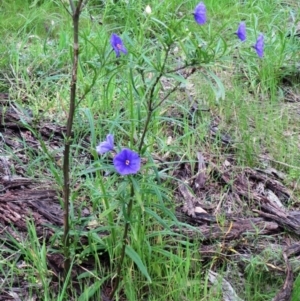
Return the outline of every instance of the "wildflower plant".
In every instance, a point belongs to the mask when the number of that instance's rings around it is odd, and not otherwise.
[[[128,241],[129,230],[132,223],[132,208],[137,204],[135,211],[142,215],[141,209],[152,204],[141,204],[140,195],[144,183],[148,184],[147,191],[156,181],[160,181],[159,177],[153,175],[157,174],[156,167],[147,163],[142,167],[142,162],[152,162],[150,152],[152,147],[148,135],[153,117],[163,104],[179,87],[183,83],[196,72],[198,66],[210,63],[223,54],[219,47],[214,49],[213,45],[199,48],[200,33],[196,32],[187,37],[181,28],[181,23],[191,15],[185,15],[180,19],[167,22],[147,17],[146,21],[152,32],[156,32],[155,42],[145,40],[143,36],[139,42],[137,37],[132,37],[130,41],[133,50],[127,52],[126,43],[114,34],[111,39],[111,45],[118,58],[121,50],[124,54],[123,59],[128,65],[123,65],[124,74],[130,74],[130,80],[127,84],[128,91],[134,91],[134,100],[131,106],[130,119],[130,127],[125,129],[132,134],[127,144],[123,144],[119,149],[111,143],[112,137],[107,136],[106,140],[100,143],[96,148],[99,155],[99,160],[105,160],[101,157],[107,150],[112,159],[111,164],[117,174],[123,177],[119,179],[128,188],[122,198],[122,203],[125,225],[121,243],[114,281],[113,288],[109,298],[112,299],[117,291],[122,277],[122,265],[126,254],[135,262],[146,278],[150,280],[147,269],[137,257],[134,250],[128,251],[131,247]],[[205,25],[207,19],[205,5],[201,1],[194,10],[194,18],[197,24]],[[162,88],[163,78],[169,78],[172,82],[172,86],[166,90]],[[180,48],[180,64],[174,57],[172,53],[175,47]],[[121,70],[115,76],[123,79]],[[113,147],[116,152],[109,152]],[[121,144],[117,141],[116,145]]]
[[[150,189],[156,187],[160,180],[157,168],[152,162],[151,153],[153,146],[148,134],[153,117],[165,102],[183,84],[196,72],[200,72],[200,68],[205,69],[216,60],[221,59],[227,48],[227,44],[221,36],[211,37],[205,27],[207,20],[207,11],[205,3],[201,2],[196,5],[193,14],[196,24],[202,25],[201,32],[196,30],[187,36],[181,27],[184,21],[192,19],[192,13],[168,21],[155,18],[150,8],[146,7],[146,15],[145,24],[140,24],[145,28],[145,35],[136,36],[124,35],[121,31],[110,35],[110,56],[114,57],[105,68],[105,76],[109,78],[107,86],[115,80],[124,92],[124,101],[129,103],[129,112],[124,112],[128,117],[128,121],[123,127],[118,125],[125,137],[116,141],[113,131],[109,131],[104,141],[94,145],[94,151],[97,155],[94,171],[99,179],[99,189],[104,202],[104,211],[107,212],[110,236],[107,238],[113,247],[108,248],[113,262],[112,289],[108,298],[112,301],[119,288],[122,278],[122,268],[124,259],[126,255],[134,262],[147,280],[151,281],[148,271],[140,255],[135,251],[131,245],[130,229],[134,222],[132,211],[136,214],[136,222],[146,212],[159,221],[162,227],[168,227],[162,220],[148,208],[153,204],[143,204],[143,186],[146,191],[157,195],[158,188]],[[79,56],[79,40],[78,33],[80,12],[88,1],[78,1],[77,6],[70,0],[70,5],[74,23],[74,58],[71,85],[71,92],[69,116],[65,147],[64,170],[64,202],[65,218],[64,241],[66,262],[65,269],[65,274],[70,273],[69,206],[70,187],[69,162],[72,127],[75,111],[82,97],[76,102],[77,69]],[[264,41],[263,35],[260,35],[254,47],[259,57],[263,57]],[[246,27],[245,22],[241,22],[236,32],[237,37],[242,41],[246,41]],[[113,198],[117,199],[122,217],[115,215],[116,207],[112,206],[111,202]],[[115,191],[109,192],[104,175],[111,178]],[[124,226],[122,233],[115,231],[116,226],[115,219]],[[166,78],[171,81],[170,87],[164,88],[163,82]],[[96,78],[101,73],[93,66]],[[174,57],[174,49],[178,49],[178,57]],[[95,83],[95,79],[87,90],[87,94]],[[115,171],[106,173],[109,166]],[[128,74],[128,80],[123,78],[122,74]],[[118,63],[122,53],[122,64]],[[106,196],[113,195],[111,199]],[[120,37],[125,36],[126,40]],[[212,70],[208,71],[213,74]]]

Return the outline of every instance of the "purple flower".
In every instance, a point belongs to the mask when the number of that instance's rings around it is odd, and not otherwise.
[[[240,22],[238,29],[236,32],[236,34],[241,41],[245,41],[246,39],[246,26],[245,22]]]
[[[135,152],[125,148],[114,157],[113,162],[116,171],[122,175],[135,174],[140,170],[140,166],[141,160],[138,154]]]
[[[120,55],[120,51],[124,53],[125,54],[127,54],[127,51],[123,44],[123,43],[122,39],[116,34],[114,32],[111,36],[110,42],[116,54],[116,57],[119,57]]]
[[[101,142],[96,148],[97,153],[101,155],[114,149],[114,136],[112,134],[108,134],[105,141]]]
[[[263,34],[260,34],[258,38],[257,39],[256,43],[253,47],[256,51],[258,56],[261,58],[263,57],[264,53],[264,38]]]
[[[206,8],[204,4],[205,3],[200,2],[196,7],[194,12],[194,16],[195,20],[198,24],[202,25],[206,23]]]

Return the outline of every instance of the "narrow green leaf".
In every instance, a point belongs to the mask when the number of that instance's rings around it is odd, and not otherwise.
[[[151,216],[157,220],[164,228],[169,229],[169,227],[163,219],[155,212],[149,208],[145,208],[145,212],[146,212]]]
[[[137,266],[141,272],[147,279],[151,284],[152,281],[148,273],[147,269],[143,263],[140,257],[133,249],[133,248],[127,245],[125,251],[127,256],[129,256]]]
[[[216,85],[216,87],[213,83],[211,79],[207,76],[206,76],[209,83],[214,92],[216,97],[216,101],[219,102],[220,98],[223,102],[225,99],[225,88],[219,77],[211,71],[206,70],[208,71],[207,72],[214,81],[215,81]]]
[[[97,281],[89,287],[85,288],[84,287],[84,292],[79,296],[78,301],[83,301],[88,300],[92,297],[93,297],[96,292],[100,290],[99,289],[103,282]]]

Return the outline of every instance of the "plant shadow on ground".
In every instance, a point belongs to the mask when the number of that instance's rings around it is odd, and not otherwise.
[[[124,265],[123,283],[120,300],[220,300],[227,290],[245,300],[270,300],[290,293],[294,279],[293,301],[299,300],[298,277],[292,278],[299,272],[300,236],[299,189],[299,138],[297,134],[299,103],[298,69],[292,64],[299,58],[295,52],[299,41],[295,32],[291,31],[291,38],[284,40],[290,53],[289,60],[268,69],[265,64],[264,73],[258,73],[241,58],[234,65],[230,59],[227,66],[213,67],[228,91],[225,101],[219,97],[217,84],[213,88],[202,79],[210,75],[199,72],[177,91],[164,105],[151,125],[152,134],[147,137],[157,174],[162,184],[161,188],[149,187],[149,193],[140,197],[151,205],[141,216],[135,216],[132,222],[133,234],[131,244],[141,257],[152,279],[150,284],[129,258]],[[63,261],[61,250],[62,224],[61,196],[58,192],[62,179],[61,167],[66,101],[68,97],[68,45],[71,34],[70,28],[66,25],[67,15],[59,15],[61,7],[42,1],[32,1],[24,11],[26,26],[12,17],[9,31],[13,36],[4,34],[7,45],[15,44],[15,49],[2,45],[1,120],[0,169],[1,173],[0,212],[0,242],[2,251],[0,257],[0,300],[34,299],[39,300],[104,300],[109,294],[114,276],[115,263],[111,260],[118,251],[120,245],[110,237],[108,214],[103,198],[110,199],[115,232],[119,235],[124,222],[118,212],[120,203],[115,194],[100,195],[99,188],[102,184],[118,192],[125,188],[108,176],[97,171],[98,158],[93,150],[99,138],[111,130],[120,130],[120,139],[126,140],[127,113],[125,104],[118,96],[122,79],[104,79],[98,91],[93,91],[76,117],[72,164],[73,189],[71,206],[73,262],[72,278],[72,290],[68,291],[61,280]],[[107,5],[101,17],[94,13],[98,9],[93,2],[83,20],[85,30],[82,36],[97,41],[104,31],[99,23],[106,22],[109,30],[120,27],[134,31],[138,23],[136,15],[145,8],[143,0],[129,7],[124,0],[119,8]],[[277,7],[282,9],[273,21],[283,34],[290,33],[278,21],[285,13],[279,0],[266,13],[264,27]],[[207,0],[208,7],[214,7],[216,19],[231,13]],[[244,8],[255,23],[256,8],[250,5]],[[83,65],[79,78],[89,77]],[[5,0],[0,9],[14,8]],[[298,7],[292,2],[287,8],[292,12]],[[165,79],[161,83],[166,88],[173,83]],[[153,0],[152,9],[161,8],[160,4]],[[5,33],[8,24],[2,23],[1,30]],[[91,50],[83,55],[94,58]],[[241,9],[240,5],[234,5],[232,11]],[[152,216],[145,225],[145,215]],[[275,69],[277,74],[266,80]],[[178,7],[178,2],[173,1],[171,6]],[[57,30],[62,24],[67,30]],[[121,16],[120,20],[115,17],[117,12]],[[123,11],[125,6],[130,18]],[[262,7],[269,6],[263,0]]]

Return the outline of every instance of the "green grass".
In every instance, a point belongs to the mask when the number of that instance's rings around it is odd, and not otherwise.
[[[155,155],[169,160],[159,172],[164,184],[157,185],[154,172],[140,182],[131,222],[130,244],[145,267],[138,267],[130,257],[126,257],[123,270],[123,284],[120,294],[126,300],[220,300],[221,287],[212,289],[207,276],[208,269],[213,267],[225,277],[231,265],[230,259],[216,258],[205,259],[200,257],[201,238],[192,242],[173,229],[182,227],[174,216],[176,194],[172,172],[178,161],[189,161],[192,170],[196,170],[196,151],[211,156],[217,165],[222,165],[225,159],[233,156],[238,167],[264,167],[270,165],[285,173],[287,185],[293,184],[295,196],[299,196],[300,161],[297,104],[285,103],[282,79],[289,74],[293,90],[300,91],[295,68],[300,58],[300,38],[287,38],[288,33],[294,30],[290,17],[300,13],[299,1],[257,1],[207,0],[208,25],[201,27],[194,22],[192,13],[197,1],[91,1],[82,14],[80,24],[80,58],[78,78],[78,96],[82,95],[93,81],[95,72],[99,74],[91,91],[81,103],[75,119],[72,165],[72,183],[76,188],[71,197],[73,267],[83,266],[87,259],[93,264],[81,271],[69,293],[47,264],[47,254],[54,254],[60,250],[62,232],[59,228],[49,243],[37,236],[34,226],[28,221],[28,232],[19,239],[9,235],[6,241],[1,241],[0,268],[0,291],[8,291],[27,282],[29,296],[39,295],[40,300],[100,300],[102,286],[113,277],[120,252],[122,231],[124,224],[122,204],[129,198],[128,183],[120,180],[116,174],[104,178],[101,173],[110,166],[107,160],[91,160],[89,154],[96,157],[95,146],[110,133],[114,133],[117,145],[135,148],[142,132],[137,123],[146,119],[146,110],[143,104],[142,81],[137,71],[140,66],[144,66],[150,84],[155,64],[162,60],[161,42],[168,39],[165,27],[172,27],[182,15],[190,14],[177,29],[184,37],[182,44],[191,48],[188,37],[195,37],[195,32],[199,34],[197,42],[211,41],[212,49],[204,66],[185,83],[186,87],[170,95],[151,120],[145,142],[148,147],[145,156]],[[60,1],[1,0],[0,9],[0,31],[2,39],[0,47],[0,92],[10,92],[10,99],[19,105],[30,109],[36,122],[51,121],[64,126],[68,113],[72,34],[71,19]],[[277,257],[276,251],[271,254],[255,254],[245,264],[245,283],[239,287],[237,274],[231,284],[236,287],[244,300],[259,301],[272,300],[284,280],[282,274],[270,274],[267,263]],[[47,179],[56,187],[62,187],[62,172],[50,157],[62,156],[62,145],[48,151],[32,149],[23,141],[22,150],[30,161],[18,162],[26,172],[26,176]],[[129,53],[117,62],[109,44],[111,32],[121,34]],[[228,133],[234,144],[229,148],[224,147],[219,139],[207,140],[208,129],[212,122],[217,123],[220,133]],[[251,47],[261,31],[265,36],[265,57],[260,61]],[[248,28],[246,42],[241,44],[233,34],[241,20],[245,20]],[[183,61],[186,55],[178,42],[178,50],[168,62],[170,68]],[[299,299],[298,276],[294,285],[293,301]],[[191,113],[191,99],[197,100],[198,111]],[[77,216],[85,207],[90,211],[89,217]],[[19,161],[10,148],[2,152]],[[148,3],[152,9],[151,17],[143,12]],[[85,237],[89,244],[81,244],[80,237]],[[155,98],[160,99],[160,93],[156,91]],[[150,173],[150,167],[143,170]],[[152,281],[147,281],[146,273]]]

